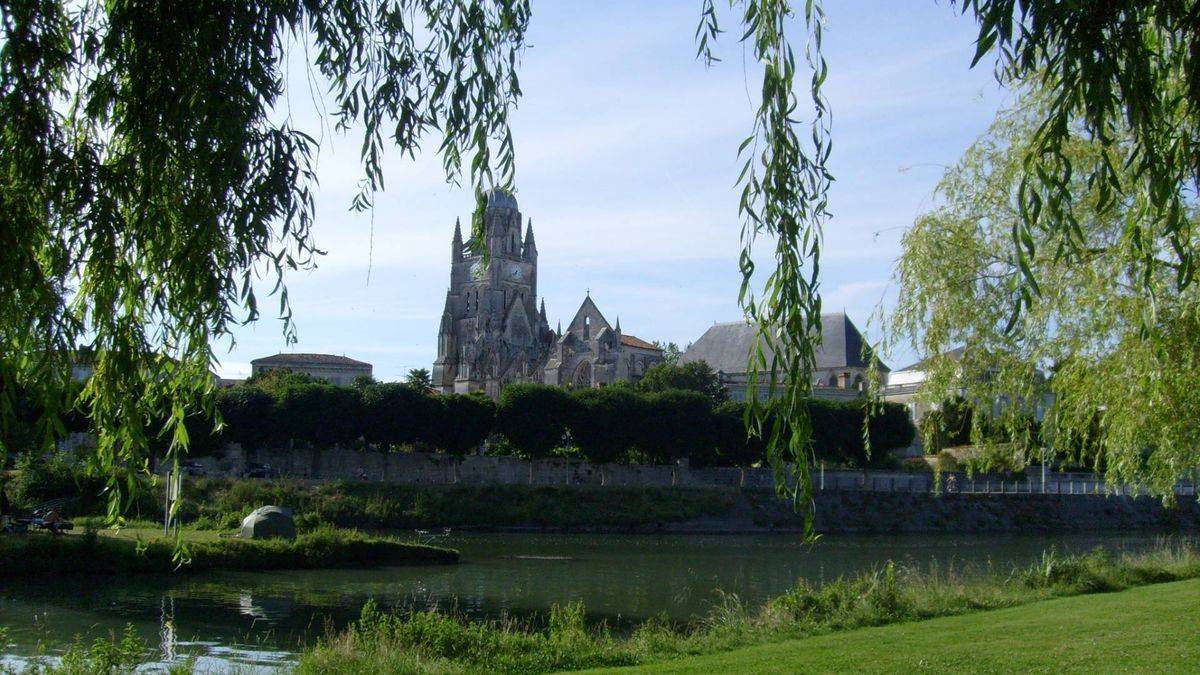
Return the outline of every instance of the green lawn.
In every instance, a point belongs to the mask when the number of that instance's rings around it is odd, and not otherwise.
[[[845,632],[626,669],[630,672],[688,673],[919,672],[1200,672],[1200,579],[1141,587],[1117,593],[1088,595],[1037,602],[1013,608]]]

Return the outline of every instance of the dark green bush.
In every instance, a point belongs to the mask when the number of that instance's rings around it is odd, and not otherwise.
[[[520,383],[507,385],[502,391],[497,409],[497,427],[521,454],[530,458],[550,457],[554,449],[562,445],[567,431],[567,424],[575,415],[576,402],[562,388],[535,384]]]
[[[450,394],[431,399],[436,412],[430,440],[431,444],[453,456],[462,457],[478,447],[489,435],[495,426],[496,406],[493,401],[480,392],[467,395]]]
[[[583,389],[570,392],[576,404],[572,409],[573,415],[569,423],[572,439],[579,448],[584,458],[595,463],[610,463],[628,460],[628,453],[638,438],[638,428],[647,422],[644,417],[645,408],[642,397],[629,387],[607,387],[598,389]]]

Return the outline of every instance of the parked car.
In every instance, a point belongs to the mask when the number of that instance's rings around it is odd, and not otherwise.
[[[245,478],[270,478],[274,476],[274,472],[269,464],[248,463],[245,470],[242,475]]]
[[[180,469],[184,476],[203,476],[207,475],[207,471],[204,466],[196,462],[185,462],[180,465]]]

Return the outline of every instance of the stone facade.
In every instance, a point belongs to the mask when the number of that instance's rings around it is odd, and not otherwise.
[[[483,392],[496,399],[506,382],[540,382],[563,386],[598,386],[619,381],[637,379],[647,367],[662,360],[662,352],[651,344],[621,333],[619,322],[611,327],[589,296],[585,299],[566,332],[549,328],[544,300],[539,305],[537,295],[537,249],[530,220],[522,237],[522,215],[512,194],[496,191],[490,193],[484,215],[486,243],[490,256],[488,264],[463,241],[460,223],[456,223],[451,252],[451,277],[438,334],[438,355],[433,367],[433,384],[443,393]]]

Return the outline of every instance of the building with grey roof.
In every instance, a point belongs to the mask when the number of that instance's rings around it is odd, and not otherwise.
[[[280,353],[275,355],[256,359],[251,362],[252,377],[271,370],[285,370],[308,375],[316,379],[323,380],[339,386],[350,386],[359,377],[373,377],[373,368],[371,364],[343,356],[317,353]]]
[[[821,315],[821,341],[816,351],[816,368],[813,374],[814,397],[829,399],[852,399],[863,395],[869,375],[869,359],[873,356],[861,333],[845,313],[831,313]],[[680,359],[683,363],[702,361],[717,371],[732,400],[745,401],[749,356],[756,342],[758,325],[747,321],[715,323],[696,342],[689,346]],[[885,364],[877,362],[877,371],[883,376],[889,371]]]

